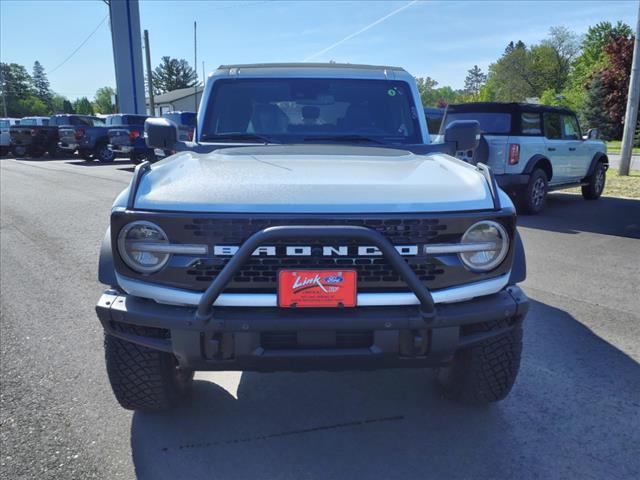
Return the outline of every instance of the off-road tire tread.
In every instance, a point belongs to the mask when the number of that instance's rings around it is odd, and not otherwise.
[[[546,198],[539,210],[537,209],[531,204],[531,188],[537,176],[542,173],[546,179],[547,183],[547,190],[546,194],[548,195],[548,181],[547,175],[543,170],[538,168],[533,171],[530,177],[529,184],[517,195],[516,204],[518,211],[525,214],[535,215],[539,213],[543,210],[546,203]]]
[[[584,199],[589,200],[597,200],[601,196],[604,191],[606,187],[606,171],[605,174],[605,183],[603,187],[602,192],[598,193],[595,190],[595,180],[598,167],[601,168],[602,162],[601,162],[596,166],[596,170],[586,179],[588,184],[581,187],[581,192]]]
[[[481,404],[494,402],[504,399],[511,391],[518,373],[521,359],[523,330],[521,324],[516,324],[513,329],[499,336],[487,340],[456,353],[453,365],[447,369],[440,369],[439,378],[447,396],[451,398],[471,403]],[[507,327],[506,321],[478,324],[474,330],[478,332]]]
[[[112,389],[118,401],[123,408],[131,410],[164,410],[175,406],[181,398],[187,394],[191,385],[193,373],[187,374],[181,383],[177,380],[174,357],[167,353],[151,349],[105,334],[105,355],[107,370]]]

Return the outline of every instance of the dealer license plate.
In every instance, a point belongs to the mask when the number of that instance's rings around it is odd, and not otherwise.
[[[278,280],[278,303],[280,307],[289,308],[347,307],[355,307],[357,296],[357,272],[353,270],[280,270]]]

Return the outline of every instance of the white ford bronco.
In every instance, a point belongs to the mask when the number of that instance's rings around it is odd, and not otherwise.
[[[597,139],[598,134],[596,129],[591,130],[583,137],[576,114],[567,108],[518,103],[480,102],[448,106],[442,124],[442,129],[455,120],[475,120],[479,122],[482,135],[478,148],[468,152],[458,152],[457,156],[471,163],[481,162],[488,165],[494,173],[499,186],[514,198],[519,209],[524,213],[537,214],[543,209],[548,191],[581,186],[582,194],[585,199],[592,200],[599,198],[604,190],[607,170],[609,164],[604,142]]]
[[[127,409],[164,409],[176,404],[189,390],[195,370],[290,371],[436,367],[440,384],[448,396],[478,403],[502,400],[510,391],[518,373],[522,347],[522,324],[529,306],[527,296],[515,285],[525,279],[525,259],[513,205],[485,164],[469,165],[451,154],[476,147],[480,128],[476,121],[450,122],[441,143],[432,145],[414,78],[401,68],[331,64],[268,64],[223,66],[209,76],[199,110],[194,142],[179,142],[175,126],[165,119],[147,119],[145,129],[148,146],[178,152],[155,164],[139,164],[128,188],[115,200],[100,255],[99,280],[108,286],[95,308],[104,330],[107,371],[117,401]]]

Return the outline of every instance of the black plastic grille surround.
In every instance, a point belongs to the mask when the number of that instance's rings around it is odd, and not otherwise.
[[[352,216],[239,214],[197,214],[185,215],[145,212],[116,212],[112,217],[112,245],[116,244],[117,233],[128,222],[142,219],[154,222],[163,229],[172,243],[207,244],[210,252],[207,256],[197,257],[174,255],[163,270],[150,276],[131,271],[116,254],[116,268],[122,275],[168,286],[203,292],[232,257],[213,255],[213,246],[239,246],[254,233],[265,228],[282,225],[326,225],[339,226],[350,225],[363,226],[380,232],[396,246],[419,245],[419,255],[403,257],[429,289],[439,289],[494,277],[508,271],[511,263],[511,251],[500,267],[491,272],[481,274],[468,271],[461,263],[456,255],[426,256],[421,246],[431,243],[450,243],[459,242],[466,229],[478,220],[490,218],[501,222],[512,236],[515,226],[515,216],[511,213],[498,212],[488,213],[427,215],[423,214],[397,214]],[[312,239],[296,239],[268,244],[276,248],[277,256],[256,256],[251,258],[229,284],[225,293],[275,293],[277,289],[277,276],[280,269],[353,269],[357,271],[359,292],[406,291],[407,287],[383,256],[358,256],[356,252],[359,245],[350,239],[324,241],[320,238]],[[302,245],[311,247],[311,256],[285,256],[284,246]],[[348,246],[349,256],[322,256],[322,246]]]

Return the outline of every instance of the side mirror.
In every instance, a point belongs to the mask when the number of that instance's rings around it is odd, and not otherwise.
[[[151,148],[155,148],[165,150],[175,150],[178,137],[178,133],[177,126],[172,122],[164,118],[149,118],[144,122],[146,145]]]
[[[594,140],[599,138],[599,130],[596,128],[592,128],[587,131],[586,139],[590,140]]]
[[[445,143],[453,143],[455,151],[463,151],[476,149],[479,143],[481,132],[479,122],[474,120],[459,120],[451,122],[445,129],[444,138]]]

